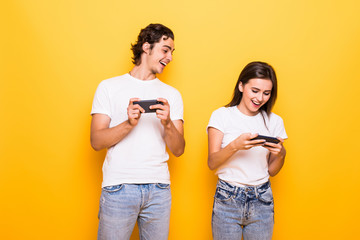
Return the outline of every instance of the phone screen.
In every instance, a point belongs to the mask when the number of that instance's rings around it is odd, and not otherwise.
[[[156,109],[150,109],[150,106],[160,104],[164,105],[163,104],[163,103],[155,99],[153,100],[148,100],[134,101],[133,103],[134,105],[137,104],[141,106],[145,111],[145,113],[156,112]]]

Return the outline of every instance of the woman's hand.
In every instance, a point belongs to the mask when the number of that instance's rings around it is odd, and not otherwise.
[[[268,162],[268,169],[269,175],[273,177],[274,176],[279,172],[284,164],[285,157],[286,155],[286,151],[283,145],[284,141],[285,140],[281,138],[277,138],[281,141],[278,144],[266,142],[263,146],[263,147],[269,150],[270,154]]]
[[[213,127],[208,127],[208,141],[209,145],[208,150],[209,150],[208,155],[208,165],[211,170],[213,170],[217,168],[221,165],[225,163],[229,158],[239,150],[247,150],[253,147],[263,145],[266,141],[262,139],[255,140],[251,140],[259,134],[246,133],[242,134],[226,146],[223,148],[221,148],[221,144],[224,136],[223,132]]]
[[[286,151],[285,152],[285,148],[283,146],[284,139],[283,139],[279,137],[277,139],[281,140],[280,141],[280,142],[276,144],[274,143],[268,142],[264,143],[263,147],[269,150],[272,155],[276,157],[277,156],[284,156]]]
[[[236,150],[247,150],[252,148],[252,147],[264,145],[265,144],[265,140],[263,139],[251,140],[254,138],[258,136],[258,134],[244,133],[245,134],[241,134],[240,136],[230,143],[232,148]]]

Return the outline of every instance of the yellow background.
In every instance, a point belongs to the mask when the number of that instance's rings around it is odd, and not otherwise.
[[[211,215],[216,176],[207,167],[207,142],[206,127],[212,111],[228,103],[240,71],[250,61],[259,60],[268,62],[276,68],[279,84],[279,96],[274,112],[283,117],[289,138],[285,144],[288,153],[284,168],[272,181],[275,200],[275,226],[273,239],[356,239],[358,235],[360,165],[359,150],[360,42],[360,5],[358,0],[331,1],[327,0],[277,0],[273,1],[259,0],[158,1],[82,0],[43,1],[10,0],[1,2],[0,19],[1,32],[0,85],[0,188],[0,225],[1,239],[96,239],[98,204],[102,177],[101,168],[105,151],[95,152],[89,142],[90,112],[94,93],[101,80],[126,73],[132,68],[130,44],[135,41],[140,29],[151,23],[160,22],[171,28],[175,34],[174,60],[159,78],[178,89],[182,94],[184,106],[186,150],[182,157],[170,159],[173,200],[169,240],[211,239]],[[136,232],[131,239],[138,239]]]

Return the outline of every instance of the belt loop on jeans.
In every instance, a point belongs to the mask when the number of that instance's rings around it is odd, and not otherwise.
[[[258,186],[254,186],[254,189],[256,198],[258,198]]]
[[[235,196],[240,192],[241,188],[236,186],[235,187],[235,188],[234,192]]]

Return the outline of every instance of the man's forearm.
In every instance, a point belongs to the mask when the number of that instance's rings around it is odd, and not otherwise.
[[[122,123],[114,127],[110,128],[99,129],[93,130],[91,132],[91,144],[93,148],[97,151],[101,150],[105,148],[108,148],[116,144],[129,134],[133,127],[127,120]]]
[[[176,127],[172,121],[170,121],[168,125],[164,127],[165,134],[164,139],[167,146],[172,153],[177,157],[181,156],[184,152],[185,144],[185,140],[183,134],[183,130],[182,121],[181,123],[177,123],[178,128]]]

